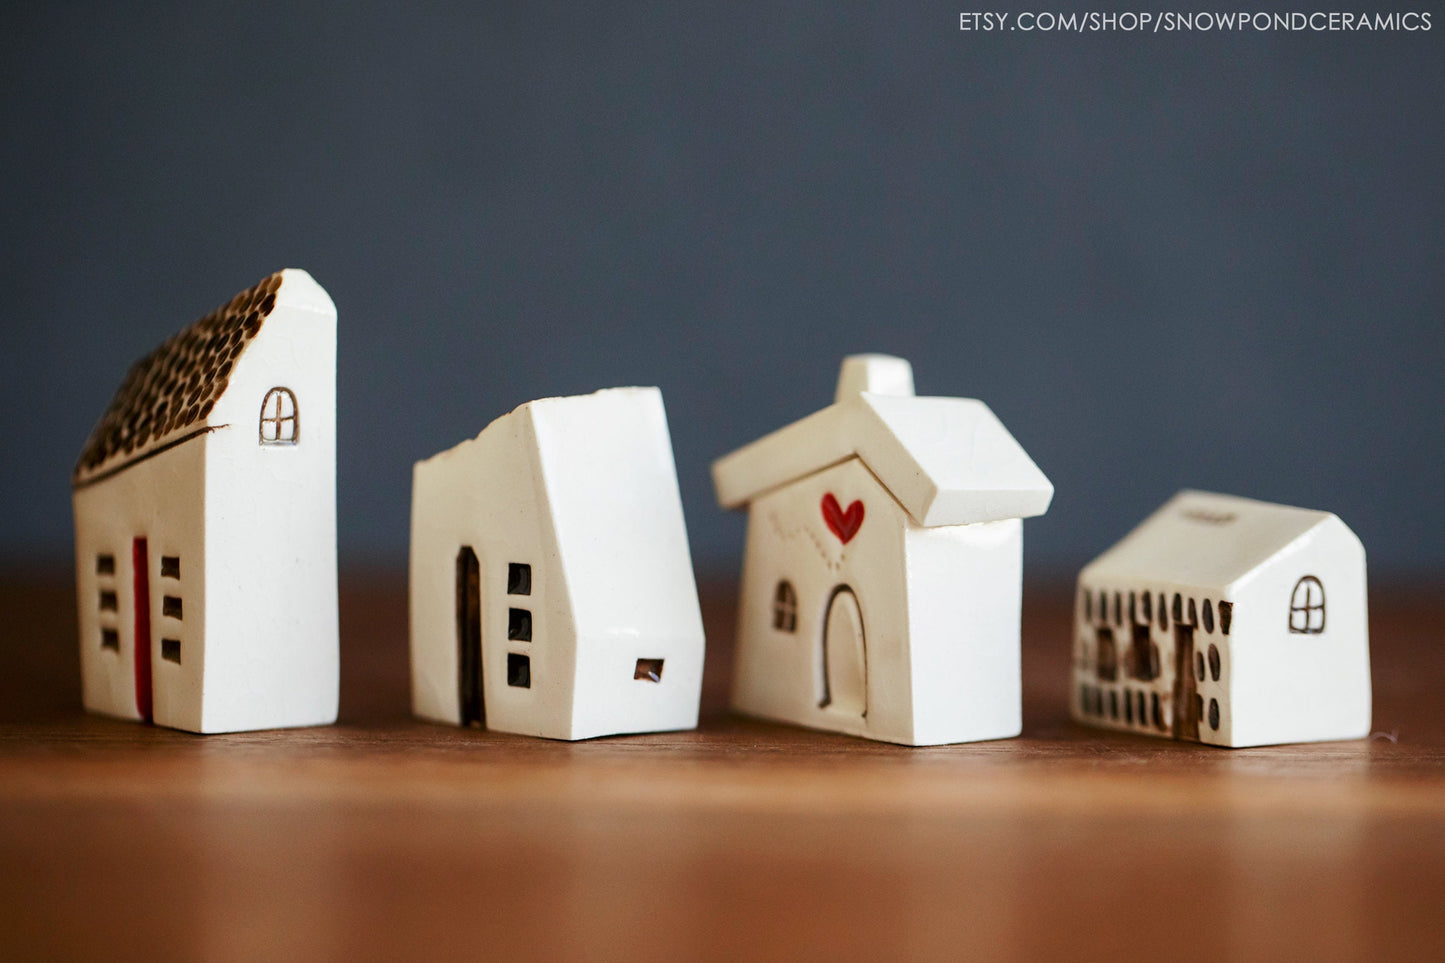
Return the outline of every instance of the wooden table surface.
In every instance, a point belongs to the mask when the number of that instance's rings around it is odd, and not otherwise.
[[[408,718],[404,578],[353,573],[343,578],[341,723],[329,728],[202,737],[81,714],[72,593],[67,580],[6,576],[0,601],[0,959],[522,959],[885,958],[1022,959],[1445,959],[1445,592],[1378,589],[1371,595],[1376,734],[1366,741],[1231,751],[1084,729],[1066,718],[1069,589],[1029,587],[1024,598],[1024,735],[1016,740],[913,750],[739,718],[725,711],[735,590],[725,583],[703,586],[709,645],[702,725],[693,732],[563,743],[432,726]]]

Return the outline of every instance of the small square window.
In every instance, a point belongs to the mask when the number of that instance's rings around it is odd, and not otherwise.
[[[183,615],[182,598],[168,595],[163,597],[163,616],[178,619],[182,619]]]
[[[161,576],[167,578],[180,579],[180,562],[178,556],[162,556],[161,563]]]
[[[115,560],[113,555],[109,554],[99,554],[97,558],[96,568],[97,574],[106,575],[113,575],[115,571]]]
[[[522,563],[509,563],[508,572],[507,593],[515,595],[531,595],[531,565]]]
[[[641,658],[637,660],[634,675],[635,680],[649,681],[655,683],[660,682],[663,669],[664,659]]]
[[[531,641],[532,637],[532,619],[530,610],[515,608],[510,608],[508,622],[508,640]]]
[[[101,648],[119,652],[119,641],[118,632],[112,628],[103,628],[101,631]]]
[[[181,644],[179,639],[167,638],[161,639],[161,652],[162,658],[177,664],[181,663]]]
[[[510,687],[530,688],[530,656],[508,652],[507,661],[507,682]]]
[[[99,595],[99,608],[103,611],[116,611],[118,606],[117,592],[103,589]]]

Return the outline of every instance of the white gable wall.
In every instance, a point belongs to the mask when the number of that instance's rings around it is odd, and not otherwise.
[[[1364,549],[1356,536],[1338,518],[1331,516],[1276,554],[1269,561],[1230,588],[1237,599],[1230,657],[1233,664],[1231,698],[1233,722],[1232,745],[1243,746],[1364,737],[1369,732],[1371,717],[1371,680],[1368,647],[1367,581]],[[1325,587],[1326,627],[1322,634],[1299,634],[1288,631],[1291,596],[1301,576],[1315,575]]]
[[[337,716],[339,669],[336,562],[335,466],[336,439],[335,378],[336,313],[328,295],[305,272],[287,271],[273,312],[237,362],[228,387],[208,419],[217,429],[204,437],[207,553],[204,614],[205,674],[203,732],[228,731],[331,723]],[[260,445],[262,401],[273,386],[293,391],[300,420],[296,445]]]

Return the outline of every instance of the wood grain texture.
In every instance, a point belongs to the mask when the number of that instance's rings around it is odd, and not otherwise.
[[[333,728],[201,737],[81,714],[72,591],[63,579],[4,578],[0,602],[0,959],[302,958],[613,959],[1152,958],[1445,959],[1445,648],[1439,642],[1445,610],[1439,591],[1378,591],[1371,597],[1376,736],[1356,742],[1231,751],[1084,729],[1066,718],[1069,589],[1030,588],[1025,594],[1025,731],[1019,740],[916,750],[737,718],[725,711],[735,588],[711,583],[703,592],[709,647],[702,728],[693,732],[563,743],[432,726],[409,719],[403,578],[353,573],[342,582],[343,719]]]

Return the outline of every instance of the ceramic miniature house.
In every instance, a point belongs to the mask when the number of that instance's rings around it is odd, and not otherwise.
[[[1367,628],[1365,553],[1357,537],[1335,515],[1222,495],[1185,490],[1080,572],[1076,602],[1072,710],[1074,718],[1092,725],[1232,747],[1363,737],[1368,733],[1372,713]]]
[[[911,366],[902,359],[868,354],[844,360],[834,404],[720,459],[712,466],[718,499],[725,508],[749,508],[732,704],[744,713],[903,744],[926,745],[1008,737],[1020,733],[1020,620],[1023,519],[1047,511],[1053,486],[984,403],[969,399],[914,396]]]
[[[411,664],[414,713],[428,720],[559,739],[580,739],[609,734],[693,728],[697,721],[704,647],[702,624],[662,397],[657,388],[617,388],[589,395],[532,401],[495,420],[476,437],[414,466],[410,576]]]
[[[335,307],[326,292],[303,270],[286,270],[267,278],[171,338],[133,367],[84,448],[72,478],[84,706],[90,711],[198,732],[218,732],[331,723],[337,715],[338,673],[335,494]]]

